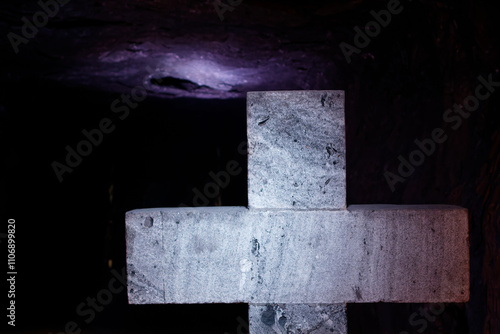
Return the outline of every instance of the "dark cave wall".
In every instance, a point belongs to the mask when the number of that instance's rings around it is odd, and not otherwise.
[[[276,79],[265,89],[344,89],[346,93],[346,119],[348,203],[451,204],[466,207],[470,216],[471,300],[467,305],[446,304],[444,312],[428,323],[425,333],[500,333],[500,221],[499,217],[500,189],[500,96],[497,90],[454,131],[443,119],[443,113],[475,92],[480,76],[499,82],[498,12],[493,1],[418,1],[404,2],[404,10],[348,63],[339,47],[340,42],[354,43],[354,26],[362,27],[373,18],[368,12],[386,8],[386,1],[302,3],[246,1],[213,29],[204,29],[202,39],[194,32],[207,21],[218,20],[211,3],[171,2],[171,17],[162,24],[170,34],[191,43],[213,39],[228,48],[237,40],[240,51],[234,53],[234,59],[262,56],[263,62],[295,62],[294,67],[307,69],[291,84]],[[71,58],[85,53],[83,45],[93,50],[119,47],[119,42],[84,38],[105,30],[102,37],[134,32],[134,10],[118,7],[123,12],[120,23],[84,21],[100,8],[96,1],[89,11],[73,11],[70,24],[56,23],[28,45],[31,49],[18,57],[9,57],[1,65],[2,79],[0,124],[6,171],[3,175],[5,212],[23,212],[33,229],[31,233],[44,237],[32,243],[47,257],[58,254],[52,267],[58,278],[42,277],[38,281],[47,287],[40,298],[56,308],[71,305],[56,325],[74,317],[74,306],[88,295],[94,294],[109,278],[105,261],[112,253],[118,266],[124,263],[123,213],[133,208],[193,202],[192,187],[203,187],[209,171],[216,171],[229,159],[234,159],[234,148],[224,142],[241,140],[235,129],[224,139],[222,124],[242,121],[237,117],[229,119],[213,104],[188,99],[178,105],[151,97],[124,123],[61,185],[54,176],[49,163],[64,156],[64,145],[78,142],[81,130],[94,125],[109,113],[109,104],[119,93],[83,89],[63,75],[49,78],[51,66],[71,66]],[[420,327],[410,325],[409,317],[426,305],[349,305],[350,328],[353,333],[385,333],[416,332]],[[404,181],[391,190],[384,175],[386,171],[397,172],[400,155],[406,158],[417,148],[413,140],[429,138],[436,127],[443,128],[448,138]],[[37,52],[37,44],[50,39],[51,29],[75,34],[88,44],[79,44],[80,39],[54,40],[53,49],[70,48],[68,57],[45,55],[51,48]],[[209,205],[244,205],[244,180],[236,181],[240,190],[229,189]],[[137,24],[140,37],[154,42],[164,36],[158,32],[150,33],[147,26]],[[76,297],[70,297],[68,277],[81,277],[75,282],[87,286]],[[285,56],[303,50],[314,49],[321,57],[313,59]],[[8,8],[2,22],[14,22],[25,12]],[[82,86],[99,87],[102,83],[82,76]],[[224,110],[241,109],[237,102],[220,102]],[[45,268],[43,262],[31,270],[34,276]],[[134,85],[126,82],[118,84],[125,93]],[[109,188],[113,183],[114,203],[109,205]],[[179,138],[175,132],[194,133],[193,137]],[[114,321],[126,321],[118,315],[123,309],[117,306]],[[284,58],[272,57],[279,47]],[[51,232],[71,236],[55,239]],[[211,118],[200,114],[200,108],[210,112]],[[40,222],[51,222],[49,233]],[[124,64],[116,64],[107,74],[117,70]],[[109,312],[99,318],[105,325]],[[214,137],[210,127],[220,129]],[[53,319],[48,310],[45,321]],[[34,212],[44,212],[37,220]],[[173,116],[182,112],[192,116]],[[36,255],[26,256],[27,263]],[[170,133],[160,133],[164,126]]]
[[[374,58],[359,59],[351,65],[358,70],[349,73],[354,82],[346,90],[347,104],[348,203],[447,203],[469,208],[471,257],[471,301],[465,307],[470,333],[496,333],[500,332],[498,312],[498,286],[499,218],[498,209],[499,197],[498,168],[500,124],[499,119],[499,94],[495,92],[455,130],[443,121],[443,113],[455,103],[461,104],[467,96],[474,95],[480,76],[500,81],[498,62],[498,44],[495,37],[483,34],[486,30],[498,28],[486,3],[470,3],[460,4],[428,3],[409,9],[418,11],[400,19],[405,23],[394,23],[367,50]],[[400,154],[407,159],[410,153],[417,148],[413,141],[431,137],[432,129],[442,127],[448,137],[405,182],[397,183],[395,192],[391,192],[383,177],[385,171],[396,172],[399,162],[397,158]],[[457,312],[457,306],[448,306],[442,320]],[[457,326],[452,330],[435,325],[436,332],[462,332]]]

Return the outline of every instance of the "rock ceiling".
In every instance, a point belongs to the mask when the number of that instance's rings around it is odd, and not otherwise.
[[[167,1],[163,0],[93,1],[61,0],[55,6],[53,0],[38,3],[32,2],[21,4],[10,0],[2,4],[2,31],[12,36],[2,40],[5,58],[2,80],[23,80],[34,77],[62,82],[67,85],[92,87],[99,90],[121,92],[137,88],[154,95],[165,97],[227,98],[242,97],[250,90],[297,89],[333,89],[336,81],[335,59],[345,62],[338,46],[339,36],[343,34],[351,38],[352,32],[341,27],[340,16],[347,22],[350,14],[359,6],[359,2],[296,2],[231,1],[238,6],[216,5],[214,1]],[[30,30],[29,24],[38,23],[39,27]],[[48,4],[45,8],[40,3]]]

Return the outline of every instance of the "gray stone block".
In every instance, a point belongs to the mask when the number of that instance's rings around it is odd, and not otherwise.
[[[272,303],[323,304],[354,302],[467,302],[469,297],[468,210],[458,207],[429,205],[415,206],[355,205],[345,210],[262,210],[239,207],[175,208],[135,210],[127,213],[127,259],[130,303],[225,303],[242,302],[262,304]]]
[[[248,202],[250,208],[287,208],[304,209],[308,208],[337,209],[346,207],[344,103],[344,91],[273,91],[269,92],[247,92],[248,173]]]
[[[319,304],[277,304],[257,305],[249,304],[249,321],[252,334],[274,334],[278,333],[295,334],[305,333],[316,334],[347,334],[347,317],[345,304],[333,304],[329,305]]]

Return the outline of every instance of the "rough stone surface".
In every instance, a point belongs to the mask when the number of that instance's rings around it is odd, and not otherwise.
[[[469,296],[468,218],[466,209],[451,206],[421,205],[416,206],[356,205],[344,210],[262,210],[239,207],[209,208],[175,208],[135,210],[127,213],[127,254],[129,289],[129,301],[134,304],[149,303],[306,303],[383,302],[466,302]]]
[[[247,93],[248,171],[248,200],[250,208],[294,208],[298,209],[311,208],[334,209],[345,208],[346,200],[344,95],[344,91],[273,91],[269,92],[251,92]]]
[[[250,327],[255,334],[271,334],[282,333],[297,334],[301,333],[320,334],[347,334],[347,325],[346,304],[333,304],[329,305],[319,304],[275,304],[257,305],[249,304],[249,319]]]

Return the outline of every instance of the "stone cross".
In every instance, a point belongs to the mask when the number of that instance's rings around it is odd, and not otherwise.
[[[280,333],[347,333],[346,303],[365,302],[466,302],[469,298],[468,214],[465,208],[443,205],[346,205],[344,91],[277,91],[272,92],[248,92],[247,99],[248,162],[248,207],[211,207],[140,209],[128,212],[126,216],[128,283],[129,302],[134,304],[191,303],[249,303],[250,334]]]

